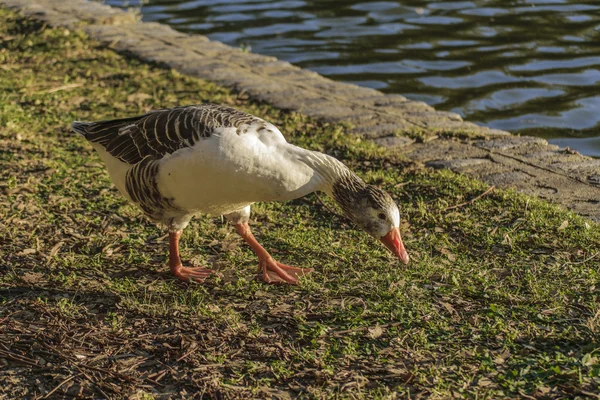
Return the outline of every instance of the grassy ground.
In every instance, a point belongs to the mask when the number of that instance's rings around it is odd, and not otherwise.
[[[600,233],[598,225],[534,199],[498,189],[468,204],[488,187],[453,173],[429,171],[344,135],[341,127],[324,125],[241,98],[226,89],[127,59],[99,46],[80,33],[48,28],[0,8],[0,398],[71,397],[118,398],[212,397],[217,398],[389,398],[424,397],[515,398],[597,397],[600,368],[598,361]],[[150,109],[207,101],[234,105],[278,124],[291,142],[340,156],[366,179],[387,188],[400,203],[405,217],[402,229],[412,262],[405,268],[380,245],[351,226],[312,196],[287,203],[255,205],[253,218],[255,235],[283,262],[316,269],[316,273],[296,287],[269,286],[255,280],[256,258],[220,217],[197,217],[182,236],[183,257],[194,264],[211,266],[219,272],[204,285],[187,285],[168,275],[166,232],[143,219],[112,187],[101,161],[84,140],[68,132],[73,119],[91,120],[136,114]]]

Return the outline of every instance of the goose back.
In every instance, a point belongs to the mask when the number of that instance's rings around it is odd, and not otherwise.
[[[99,144],[112,156],[127,164],[134,165],[146,158],[159,159],[180,149],[191,147],[203,138],[209,138],[218,128],[236,128],[238,134],[243,134],[249,125],[256,123],[264,123],[265,129],[269,129],[266,122],[259,118],[227,106],[206,104],[200,105],[185,106],[162,110],[156,110],[140,116],[128,118],[96,122],[73,122],[73,129],[84,136],[90,142]]]

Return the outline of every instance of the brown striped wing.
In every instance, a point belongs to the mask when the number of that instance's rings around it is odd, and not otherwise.
[[[137,117],[92,123],[85,125],[85,136],[88,141],[102,145],[108,153],[124,162],[133,165],[148,157],[155,160],[183,148],[190,147],[203,138],[209,138],[217,128],[238,128],[262,120],[249,114],[224,106],[207,104],[207,105],[188,106],[156,111]]]

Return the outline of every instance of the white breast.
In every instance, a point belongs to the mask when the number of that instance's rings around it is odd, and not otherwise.
[[[273,131],[249,129],[246,133],[238,134],[234,128],[219,129],[209,138],[201,140],[192,147],[179,150],[168,156],[162,161],[158,178],[158,187],[163,196],[173,199],[174,204],[191,213],[201,212],[219,215],[234,211],[254,202],[267,201],[287,200],[299,197],[311,192],[318,184],[319,177],[315,175],[314,170],[301,161],[299,154],[307,151],[287,143],[277,128],[272,127]]]

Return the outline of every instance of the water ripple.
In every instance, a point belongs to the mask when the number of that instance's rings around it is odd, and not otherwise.
[[[470,1],[430,0],[368,1],[362,0],[107,0],[108,4],[126,7],[140,6],[144,19],[171,24],[184,31],[194,31],[234,46],[249,46],[256,52],[276,56],[342,81],[351,82],[425,101],[440,109],[455,111],[472,121],[522,133],[567,138],[566,145],[572,137],[573,146],[589,154],[600,155],[600,140],[583,140],[582,137],[598,136],[600,128],[600,101],[598,86],[600,82],[600,4],[597,0],[474,0]]]

